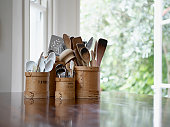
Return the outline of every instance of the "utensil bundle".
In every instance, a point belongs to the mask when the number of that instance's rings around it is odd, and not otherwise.
[[[56,56],[54,52],[49,53],[48,57],[46,59],[43,55],[43,52],[42,52],[38,61],[38,63],[37,63],[33,61],[28,61],[26,64],[26,72],[50,72],[53,68],[54,62],[55,64]]]
[[[73,77],[74,73],[73,68],[75,65],[78,66],[84,66],[99,67],[104,54],[105,50],[107,46],[107,40],[100,38],[98,42],[96,40],[94,48],[92,51],[91,48],[93,44],[93,37],[91,37],[89,41],[82,41],[82,38],[80,37],[70,37],[66,34],[63,34],[63,38],[53,35],[52,35],[49,47],[49,52],[53,51],[57,55],[59,55],[59,61],[61,61],[65,63],[65,65],[59,66],[61,68],[58,68],[58,64],[56,67],[56,73],[57,77]],[[72,70],[71,72],[69,71]],[[91,49],[91,53],[90,51]]]
[[[101,63],[103,56],[105,52],[105,50],[107,46],[107,40],[100,38],[97,43],[97,41],[96,40],[94,48],[92,51],[91,48],[93,44],[93,38],[92,36],[88,42],[86,41],[82,41],[82,38],[80,37],[70,37],[66,34],[63,34],[63,39],[65,46],[66,44],[67,49],[73,50],[75,58],[74,60],[75,64],[75,65],[80,66],[89,66],[89,62],[91,67],[99,67]],[[91,53],[90,51],[91,49]]]
[[[73,77],[74,75],[74,63],[72,59],[69,64],[68,62],[66,65],[60,64],[57,65],[55,69],[56,71],[56,77],[60,77],[59,78],[63,77],[67,78],[65,77]]]
[[[65,62],[63,63],[65,64],[60,64],[56,66],[56,73],[57,77],[73,77],[74,75],[74,66],[82,66],[99,67],[100,65],[105,52],[105,50],[107,46],[107,40],[100,38],[97,43],[97,41],[95,42],[94,49],[91,49],[91,48],[93,44],[93,37],[91,37],[89,41],[82,41],[82,38],[80,37],[70,37],[66,34],[63,34],[63,38],[58,36],[52,35],[51,38],[49,47],[48,52],[48,56],[45,60],[45,58],[42,53],[37,63],[33,61],[28,61],[26,64],[26,71],[29,72],[47,72],[51,71],[55,62],[57,56],[59,57],[59,61]]]

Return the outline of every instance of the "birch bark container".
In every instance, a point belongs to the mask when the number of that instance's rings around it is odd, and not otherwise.
[[[75,80],[76,90],[76,98],[99,98],[100,96],[100,71],[99,67],[93,67],[79,66],[75,66],[75,74],[76,82]]]
[[[55,95],[55,99],[75,99],[75,78],[57,78],[55,79],[56,83],[56,88]]]
[[[50,73],[48,72],[25,72],[26,80],[26,86],[24,94],[25,98],[48,98],[49,96],[49,77]]]

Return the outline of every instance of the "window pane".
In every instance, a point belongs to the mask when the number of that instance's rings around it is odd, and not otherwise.
[[[45,7],[47,7],[47,0],[41,0],[41,5]]]
[[[42,11],[33,6],[30,5],[30,59],[33,60],[38,60],[39,56],[40,56],[41,52],[43,52],[45,48],[45,46],[44,41],[45,43],[44,36],[44,23],[43,19],[44,20],[43,16],[44,16]]]
[[[154,11],[153,0],[144,0],[140,1],[132,0],[81,0],[80,15],[80,32],[82,37],[87,40],[92,36],[97,39],[102,38],[106,38],[109,42],[104,56],[101,65],[101,86],[102,90],[115,90],[132,92],[140,94],[153,94],[153,90],[151,89],[151,85],[153,85],[153,62],[154,58],[153,51],[153,29]]]

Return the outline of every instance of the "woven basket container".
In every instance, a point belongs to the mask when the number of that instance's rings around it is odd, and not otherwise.
[[[75,78],[56,78],[56,85],[55,98],[58,99],[75,99]]]
[[[46,72],[25,72],[26,80],[26,86],[24,94],[25,98],[48,98],[49,94],[49,77],[50,73]]]
[[[50,71],[50,74],[49,81],[50,79],[49,84],[49,93],[50,97],[54,97],[55,96],[56,84],[55,80],[56,76],[56,74],[55,67],[59,64],[64,64],[64,62],[62,62],[56,61],[53,67],[52,71]],[[58,60],[57,58],[56,60]]]
[[[99,67],[93,67],[79,66],[75,66],[75,74],[76,82],[75,80],[76,90],[76,98],[99,98],[100,96],[100,71]]]

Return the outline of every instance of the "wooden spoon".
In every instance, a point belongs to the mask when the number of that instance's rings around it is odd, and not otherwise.
[[[87,66],[89,66],[90,58],[90,54],[87,48],[85,48],[85,47],[80,50],[81,55],[80,55],[84,62],[85,62]]]
[[[67,48],[67,49],[71,49],[71,41],[68,35],[67,34],[63,34],[63,36],[64,42]]]
[[[97,51],[97,65],[100,66],[102,58],[103,58],[105,51],[105,50],[107,46],[107,40],[100,38],[98,42]]]

